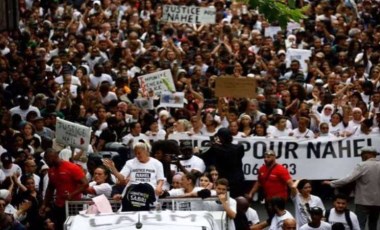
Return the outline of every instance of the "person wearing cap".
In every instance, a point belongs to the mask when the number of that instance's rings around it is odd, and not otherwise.
[[[362,160],[353,170],[349,175],[343,178],[329,182],[325,182],[334,188],[341,187],[350,183],[355,182],[355,201],[354,199],[355,207],[355,213],[357,214],[361,230],[365,228],[368,219],[368,223],[369,229],[377,229],[377,225],[380,213],[380,162],[376,158],[378,154],[375,148],[368,146],[370,147],[363,147],[361,150],[361,156]]]
[[[275,214],[268,208],[268,202],[274,197],[280,197],[286,200],[288,199],[288,189],[289,187],[292,191],[296,189],[291,176],[286,168],[280,164],[276,163],[276,154],[273,150],[269,150],[264,153],[264,162],[265,164],[260,167],[257,180],[250,191],[246,196],[251,200],[254,194],[258,191],[260,187],[263,188],[264,195],[265,199],[266,208],[269,216],[271,217]]]
[[[200,156],[205,163],[206,167],[215,166],[217,171],[219,172],[219,178],[225,178],[229,181],[230,185],[230,193],[231,197],[235,197],[243,195],[244,193],[242,186],[244,182],[244,174],[242,170],[242,159],[244,155],[244,150],[242,145],[238,144],[232,144],[233,138],[229,129],[227,128],[220,128],[212,140],[211,148]]]
[[[18,177],[22,175],[22,171],[19,165],[18,165],[14,163],[13,162],[12,156],[10,152],[6,152],[2,154],[0,158],[1,159],[2,167],[1,169],[6,177],[11,177],[14,175],[16,175]]]
[[[322,221],[323,215],[323,209],[322,209],[319,207],[311,207],[309,211],[310,217],[311,215],[311,220],[309,223],[305,224],[298,229],[301,230],[312,230],[316,229],[321,230],[330,230],[332,225],[324,221]]]
[[[190,173],[194,174],[197,178],[204,172],[206,168],[205,164],[203,160],[197,156],[193,155],[193,149],[192,140],[182,140],[180,143],[180,154],[181,154],[175,161],[175,165],[177,166],[177,170],[186,174]]]

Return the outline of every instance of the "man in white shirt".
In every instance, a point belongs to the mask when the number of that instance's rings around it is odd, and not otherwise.
[[[254,229],[263,229],[269,226],[269,230],[282,230],[283,225],[285,220],[290,219],[294,219],[294,218],[290,212],[285,209],[286,202],[285,202],[284,198],[277,197],[273,197],[268,205],[269,208],[272,209],[275,214],[272,219],[269,219],[258,224],[254,225]]]
[[[331,230],[331,224],[328,223],[324,221],[322,221],[323,215],[323,209],[319,207],[315,206],[317,207],[312,207],[309,211],[311,218],[311,222],[307,223],[300,227],[300,230],[316,230],[314,229],[323,230]]]
[[[39,109],[37,107],[30,105],[29,97],[27,96],[23,96],[19,95],[17,98],[19,101],[19,106],[16,106],[10,109],[12,116],[15,114],[19,114],[23,120],[27,120],[26,119],[27,114],[31,111],[35,111],[37,114],[37,116],[41,116],[40,113]]]
[[[348,200],[347,196],[343,195],[344,194],[339,194],[335,196],[333,204],[333,208],[329,210],[326,210],[325,217],[325,221],[331,224],[338,223],[342,223],[345,227],[346,230],[359,230],[361,229],[359,225],[358,219],[355,213],[349,210],[348,210],[347,206]]]
[[[179,158],[176,162],[176,164],[178,171],[181,171],[186,174],[186,173],[190,173],[194,174],[197,178],[205,171],[206,167],[204,161],[200,158],[194,155],[193,154],[192,140],[183,140],[180,144],[180,150],[182,155]]]
[[[227,193],[229,184],[228,180],[223,178],[221,178],[216,181],[216,188],[215,188],[217,195],[219,199],[218,201],[205,201],[204,204],[204,210],[211,211],[225,211],[228,218],[227,220],[228,222],[228,229],[231,230],[235,230],[235,227],[234,220],[236,216],[237,210],[237,205],[235,199],[229,197]]]

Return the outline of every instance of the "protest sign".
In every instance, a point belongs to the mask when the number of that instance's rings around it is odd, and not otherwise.
[[[217,79],[216,77],[215,95],[219,97],[226,97],[247,98],[255,98],[256,96],[256,83],[255,79],[251,78],[247,78],[241,77],[243,78],[223,77],[218,77]]]
[[[134,104],[138,107],[142,109],[147,109],[145,110],[154,109],[153,102],[152,103],[146,98],[138,98],[134,99]]]
[[[56,130],[56,142],[62,144],[81,149],[85,151],[87,151],[88,147],[90,143],[91,133],[91,128],[58,118],[57,117]]]
[[[138,77],[139,82],[143,95],[148,95],[148,92],[152,90],[156,95],[160,95],[163,91],[175,92],[175,87],[172,76],[171,72],[169,69],[165,70],[164,70],[144,75]]]
[[[277,26],[268,26],[270,27],[266,27],[265,30],[265,37],[267,37],[276,38],[273,36],[276,36],[278,31],[281,31],[281,27]]]
[[[290,67],[290,64],[292,60],[298,60],[300,63],[300,67],[301,69],[305,74],[308,70],[307,63],[304,61],[309,60],[309,59],[311,56],[311,50],[299,49],[293,49],[291,48],[287,50],[286,55],[286,61],[287,67]]]
[[[161,95],[160,106],[175,108],[183,108],[184,106],[184,93],[182,92],[170,93],[172,92],[162,92]]]
[[[163,8],[163,14],[162,19],[163,21],[172,22],[182,23],[195,24],[215,24],[216,20],[216,9],[214,8],[202,7],[191,6],[177,5],[164,5]]]
[[[243,158],[243,170],[246,180],[256,180],[257,176],[258,170],[264,162],[263,160],[265,151],[272,148],[276,153],[278,162],[286,167],[294,179],[298,179],[307,178],[313,180],[338,179],[343,177],[350,173],[355,166],[361,161],[360,152],[360,148],[367,146],[373,146],[378,152],[380,149],[380,143],[377,135],[370,135],[366,136],[358,136],[347,138],[326,139],[322,138],[303,139],[291,137],[281,138],[252,137],[244,138],[234,138],[234,142],[244,145],[245,154]],[[205,151],[210,145],[210,137],[199,135],[170,134],[169,138],[178,142],[182,140],[193,140],[193,145]]]

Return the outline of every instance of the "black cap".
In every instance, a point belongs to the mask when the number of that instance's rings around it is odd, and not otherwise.
[[[192,143],[192,141],[190,140],[180,140],[180,148],[183,149],[191,149],[193,148]]]
[[[12,161],[12,155],[8,152],[4,152],[1,156],[1,161],[3,164],[6,163],[11,163]]]
[[[322,216],[323,214],[323,210],[319,207],[315,206],[315,207],[310,208],[309,213],[312,215],[320,215]]]

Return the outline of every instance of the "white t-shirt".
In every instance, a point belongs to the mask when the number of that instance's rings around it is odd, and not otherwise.
[[[73,76],[72,74],[71,79],[71,84],[74,85],[81,86],[81,83],[78,77],[77,76]],[[53,80],[57,83],[61,85],[64,83],[63,76],[61,75],[57,77]]]
[[[256,211],[256,210],[253,209],[249,207],[245,214],[250,225],[254,225],[260,222],[260,220]]]
[[[20,106],[17,106],[10,109],[10,111],[13,117],[14,114],[19,114],[23,120],[27,120],[26,119],[27,114],[31,111],[35,111],[37,114],[37,116],[41,116],[40,113],[39,109],[37,107],[30,105],[28,109],[24,110],[21,109]]]
[[[120,173],[126,178],[129,177],[129,181],[127,187],[132,184],[147,183],[151,185],[155,189],[157,185],[158,181],[162,180],[165,181],[162,163],[154,158],[150,157],[147,163],[143,163],[139,162],[136,157],[127,161]]]
[[[143,139],[147,141],[149,141],[149,139],[145,134],[141,133],[137,136],[133,136],[133,135],[129,133],[130,134],[128,134],[123,137],[122,138],[122,143],[126,145],[128,145],[131,140],[133,140],[132,145],[132,146],[138,142],[139,140]]]
[[[303,225],[308,223],[310,216],[305,205],[306,204],[301,197],[302,195],[298,193],[296,196],[292,197],[292,200],[294,204],[295,208],[295,215],[298,226],[298,227],[303,226]],[[320,207],[325,212],[325,208],[323,203],[319,197],[312,195],[310,195],[310,200],[306,201],[308,202],[310,208],[315,207]]]
[[[99,77],[92,75],[94,74],[90,74],[89,78],[90,80],[90,89],[95,90],[96,90],[101,82],[106,81],[110,83],[112,86],[113,82],[112,77],[110,75],[103,73]]]
[[[270,225],[269,230],[282,230],[283,223],[284,221],[285,220],[289,218],[294,218],[291,213],[286,210],[285,209],[285,214],[281,216],[279,216],[275,215],[272,220]]]
[[[224,209],[221,203],[214,201],[204,201],[203,206],[204,210],[207,211],[224,211]],[[230,197],[228,200],[228,204],[231,210],[237,213],[237,205],[236,200]],[[233,219],[228,218],[228,229],[231,230],[235,230],[235,226],[234,221]]]
[[[111,198],[112,186],[108,183],[103,183],[99,185],[97,185],[95,181],[93,181],[89,183],[89,187],[92,187],[95,191],[96,195],[90,194],[87,195],[89,198],[104,194],[107,198]]]
[[[350,230],[349,224],[348,226],[345,216],[345,213],[339,214],[335,211],[335,207],[330,210],[330,214],[328,220],[328,221],[330,224],[339,223],[343,223],[344,225],[346,230]],[[351,230],[360,230],[360,228],[358,220],[356,214],[351,211],[350,212],[350,218],[352,222],[353,226],[353,229]]]
[[[180,162],[183,167],[190,172],[190,171],[194,169],[195,170],[200,171],[198,172],[203,173],[205,171],[206,167],[203,160],[200,158],[194,155],[189,159],[187,160],[181,160]],[[177,169],[178,171],[178,168]]]
[[[0,169],[0,185],[6,178],[6,177],[2,169]]]
[[[321,222],[320,226],[316,228],[312,227],[311,227],[307,224],[305,224],[298,229],[301,230],[331,230],[331,224],[327,223],[328,222],[321,221]]]
[[[106,96],[105,97],[101,96],[101,103],[104,105],[109,105],[107,104],[113,100],[117,100],[118,99],[116,94],[113,92],[108,92]]]
[[[20,167],[16,164],[12,163],[12,165],[10,169],[1,168],[4,173],[5,177],[10,177],[14,175],[15,173],[19,175],[20,176],[22,175],[22,171]]]
[[[297,128],[295,129],[293,129],[291,133],[293,133],[293,135],[292,136],[296,138],[314,138],[314,134],[310,129],[306,129],[305,132],[299,132],[301,131]]]
[[[269,126],[267,129],[267,134],[272,137],[280,137],[289,136],[289,133],[293,130],[286,128],[283,130],[279,130],[277,127],[273,126]]]

